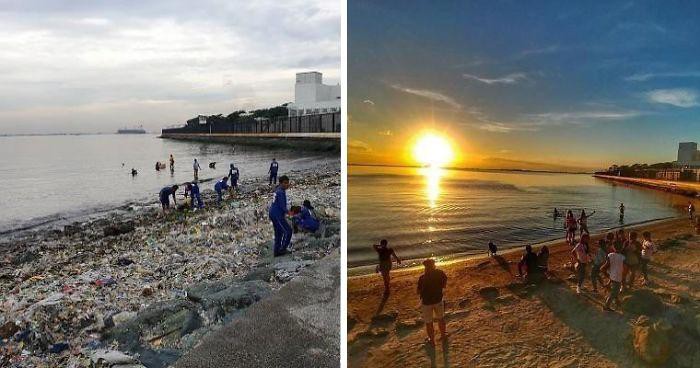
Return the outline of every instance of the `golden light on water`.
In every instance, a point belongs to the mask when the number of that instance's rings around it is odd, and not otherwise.
[[[453,160],[454,154],[449,140],[439,134],[430,132],[422,133],[417,139],[413,147],[413,156],[416,161],[422,165],[433,167],[442,167],[448,164]]]
[[[424,168],[420,169],[422,175],[424,176],[426,185],[425,190],[426,199],[427,199],[429,207],[435,208],[441,192],[440,184],[441,178],[443,174],[443,169],[439,168],[441,167],[434,166]]]

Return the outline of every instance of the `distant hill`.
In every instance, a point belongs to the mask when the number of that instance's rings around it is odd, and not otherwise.
[[[492,169],[518,170],[541,171],[565,172],[576,173],[591,173],[597,170],[599,168],[573,166],[525,161],[505,159],[503,158],[492,157],[483,159],[479,164],[475,165],[475,168]]]

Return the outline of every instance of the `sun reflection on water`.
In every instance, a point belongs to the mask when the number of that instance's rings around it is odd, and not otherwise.
[[[429,208],[435,208],[440,197],[441,191],[440,183],[441,179],[444,174],[442,168],[435,166],[431,166],[420,169],[420,173],[424,176],[425,180],[425,194],[428,204]]]

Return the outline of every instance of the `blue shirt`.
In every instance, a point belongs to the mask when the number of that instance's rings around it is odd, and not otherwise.
[[[214,188],[216,192],[220,192],[223,190],[228,188],[228,186],[227,182],[221,180],[216,183]]]
[[[276,162],[272,162],[270,166],[270,172],[273,173],[277,173],[278,169],[278,163]]]
[[[302,207],[301,212],[298,216],[299,220],[299,225],[309,230],[314,231],[318,230],[319,226],[319,221],[315,217],[311,210],[306,207]]]
[[[200,191],[198,185],[193,183],[192,185],[191,183],[191,187],[190,191],[191,195],[196,195],[200,194]]]
[[[233,167],[235,168],[229,170],[229,175],[232,181],[237,180],[238,180],[239,176],[239,172],[238,168],[237,168]]]
[[[280,186],[278,186],[275,191],[274,196],[273,202],[270,208],[269,213],[270,217],[277,217],[275,218],[283,217],[288,211],[286,193],[285,189]]]

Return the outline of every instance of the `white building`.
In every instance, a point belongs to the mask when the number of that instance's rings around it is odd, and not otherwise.
[[[328,113],[340,111],[341,103],[341,89],[339,84],[335,85],[326,85],[322,83],[322,73],[318,72],[305,72],[296,74],[295,93],[295,101],[287,106],[289,112],[289,116],[298,116],[316,114]]]
[[[678,147],[677,164],[683,166],[687,166],[700,167],[700,151],[697,150],[698,146],[696,142],[681,142]]]

